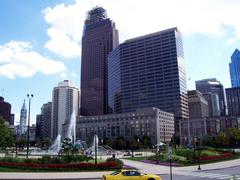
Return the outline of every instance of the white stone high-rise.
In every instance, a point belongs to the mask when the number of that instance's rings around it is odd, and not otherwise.
[[[18,127],[17,134],[20,135],[24,134],[27,130],[27,111],[26,107],[25,100],[24,101],[21,109],[20,116],[20,123]]]
[[[79,89],[75,87],[73,83],[68,80],[63,80],[65,81],[59,82],[57,87],[54,87],[52,95],[52,107],[51,128],[51,138],[54,139],[56,138],[58,134],[64,136],[64,132],[63,125],[69,122],[71,117],[72,112],[75,111],[76,117],[79,113],[79,100],[80,96]]]

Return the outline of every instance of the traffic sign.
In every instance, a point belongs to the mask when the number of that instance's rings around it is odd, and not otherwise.
[[[172,146],[170,144],[168,147],[168,159],[172,159]]]

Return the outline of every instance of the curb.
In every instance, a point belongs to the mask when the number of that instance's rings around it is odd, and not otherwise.
[[[225,167],[213,169],[208,169],[210,170],[206,169],[202,170],[194,171],[193,172],[208,171],[223,170],[221,169],[231,168],[235,168],[240,166],[240,164],[238,165],[237,165],[229,167]]]

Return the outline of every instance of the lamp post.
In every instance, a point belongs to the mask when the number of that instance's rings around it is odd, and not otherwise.
[[[200,146],[200,139],[197,140],[198,150],[198,170],[201,170],[200,163],[200,149],[201,151]]]
[[[29,101],[29,105],[28,118],[28,123],[27,138],[27,159],[29,155],[29,136],[30,122],[30,113],[31,99],[33,98],[33,94],[29,95],[31,94],[27,94],[27,97]]]

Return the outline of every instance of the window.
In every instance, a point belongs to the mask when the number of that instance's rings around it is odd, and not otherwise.
[[[135,171],[126,171],[121,174],[124,176],[140,176],[141,174],[139,172]]]

